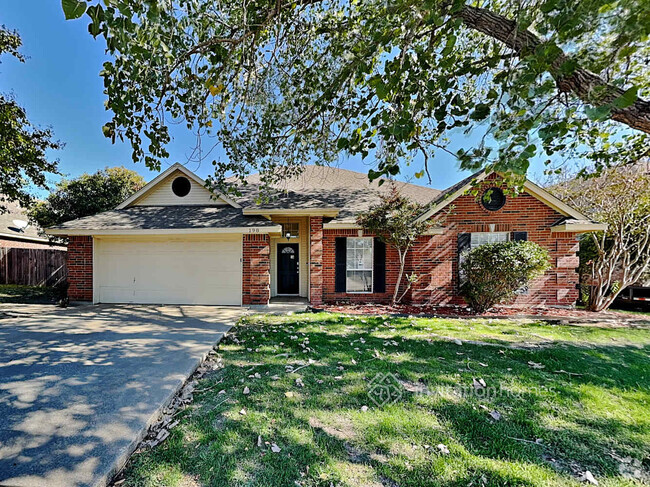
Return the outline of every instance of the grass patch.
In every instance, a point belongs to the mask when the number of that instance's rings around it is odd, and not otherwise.
[[[648,481],[650,454],[650,329],[596,328],[503,320],[416,319],[349,316],[323,313],[288,316],[258,316],[244,319],[219,349],[225,366],[200,380],[193,405],[178,415],[180,421],[164,444],[133,456],[125,473],[125,486],[356,486],[497,486],[580,485],[579,475],[589,469],[603,486],[638,485]],[[396,402],[377,406],[368,395],[373,379],[388,373],[398,381],[394,386]],[[487,387],[475,390],[474,379],[482,379]],[[456,344],[453,339],[481,342]],[[282,450],[278,453],[270,451],[273,443]]]
[[[29,304],[52,303],[56,301],[57,297],[57,290],[52,287],[17,285],[0,285],[0,303],[25,303]]]

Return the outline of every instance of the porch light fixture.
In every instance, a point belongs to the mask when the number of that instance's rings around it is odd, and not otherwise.
[[[290,231],[287,231],[285,235],[285,237],[288,239],[286,240],[290,240],[292,236]]]

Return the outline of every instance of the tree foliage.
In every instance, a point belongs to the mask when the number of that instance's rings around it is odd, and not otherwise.
[[[461,286],[461,291],[468,303],[474,311],[481,313],[486,311],[495,305],[514,298],[517,291],[550,268],[550,257],[548,251],[533,241],[509,241],[482,245],[471,250],[464,255],[460,265],[463,278]]]
[[[590,242],[581,244],[585,254],[592,253],[593,257],[581,263],[581,269],[588,272],[586,282],[590,290],[587,307],[595,312],[608,308],[622,290],[641,279],[650,267],[650,163],[639,163],[635,165],[609,168],[588,178],[575,178],[556,184],[550,188],[553,193],[596,221],[607,224],[608,228],[606,232],[593,233],[587,236]]]
[[[365,229],[375,234],[388,245],[396,249],[398,253],[400,266],[392,300],[394,304],[400,301],[418,277],[414,275],[406,276],[406,286],[403,292],[399,293],[405,268],[406,258],[408,252],[419,236],[423,235],[433,224],[429,221],[418,222],[416,218],[424,212],[424,207],[411,201],[400,193],[394,184],[387,193],[382,194],[380,203],[371,207],[368,211],[361,213],[357,218],[357,223]]]
[[[20,106],[10,94],[0,94],[0,194],[9,201],[18,201],[22,207],[28,207],[32,200],[29,190],[30,185],[42,188],[47,188],[47,174],[58,174],[57,162],[49,159],[46,150],[60,148],[61,144],[53,140],[51,130],[38,128],[31,124],[24,109]],[[5,53],[13,56],[22,62],[24,58],[19,51],[21,40],[17,32],[8,30],[5,26],[0,26],[0,55]],[[0,199],[0,211],[6,210]]]
[[[132,1],[63,0],[66,17],[77,18],[87,13],[90,34],[104,38],[111,59],[102,70],[111,118],[104,127],[105,136],[131,142],[134,160],[156,169],[167,155],[171,124],[183,123],[199,135],[201,154],[210,154],[213,145],[224,144],[225,158],[212,161],[217,166],[211,183],[221,186],[229,172],[241,178],[251,171],[260,171],[266,183],[299,170],[300,163],[333,161],[341,154],[373,158],[370,179],[397,174],[401,166],[420,154],[425,162],[419,177],[428,171],[431,158],[440,150],[454,153],[464,170],[487,166],[522,177],[534,157],[549,161],[580,157],[600,166],[616,161],[632,161],[648,150],[650,119],[648,60],[650,53],[650,3],[645,0],[488,0],[479,6],[462,0],[363,0],[349,3],[329,0],[262,0],[253,2],[214,0]],[[476,147],[453,148],[448,144],[451,133],[468,133],[475,130],[483,139]]]
[[[30,211],[30,216],[44,229],[71,220],[113,209],[123,201],[143,187],[145,183],[144,179],[136,172],[122,167],[108,167],[93,174],[85,174],[73,179],[64,179],[57,183],[55,191],[49,194],[45,201],[35,203]]]

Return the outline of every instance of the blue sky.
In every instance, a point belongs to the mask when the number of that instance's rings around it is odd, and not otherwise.
[[[24,64],[4,55],[0,64],[0,93],[12,92],[20,104],[25,107],[31,121],[40,126],[51,126],[56,138],[66,144],[63,149],[52,153],[60,162],[60,172],[72,177],[109,166],[120,165],[136,170],[148,180],[156,176],[142,164],[134,164],[131,160],[129,145],[118,142],[114,145],[102,135],[101,126],[111,118],[104,108],[103,82],[98,73],[106,59],[102,39],[94,40],[87,32],[87,22],[85,18],[75,21],[65,21],[58,0],[25,0],[15,1],[3,0],[0,15],[0,24],[19,31],[23,41],[22,53],[29,58]],[[441,189],[450,186],[467,174],[459,170],[453,157],[440,151],[429,164],[433,180],[430,186]],[[193,144],[193,137],[189,132],[181,131],[174,134],[167,166],[177,162],[186,163]],[[345,159],[340,162],[341,167],[366,173],[371,160]],[[210,162],[206,161],[199,165],[189,162],[188,167],[205,178],[212,169]],[[476,139],[459,134],[451,141],[455,147],[472,147]],[[413,173],[421,169],[420,164],[406,169],[400,179],[410,179]],[[533,168],[532,174],[541,173],[541,168]],[[428,184],[423,178],[417,184]]]

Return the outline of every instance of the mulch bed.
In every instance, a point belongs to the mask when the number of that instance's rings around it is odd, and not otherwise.
[[[549,318],[554,319],[624,321],[630,320],[641,321],[650,321],[649,317],[623,311],[613,311],[593,312],[580,309],[545,307],[541,306],[525,307],[498,306],[482,314],[475,314],[469,308],[461,306],[427,306],[363,304],[333,304],[319,306],[317,310],[350,314],[379,315],[395,314],[417,316],[484,318],[533,317]]]

